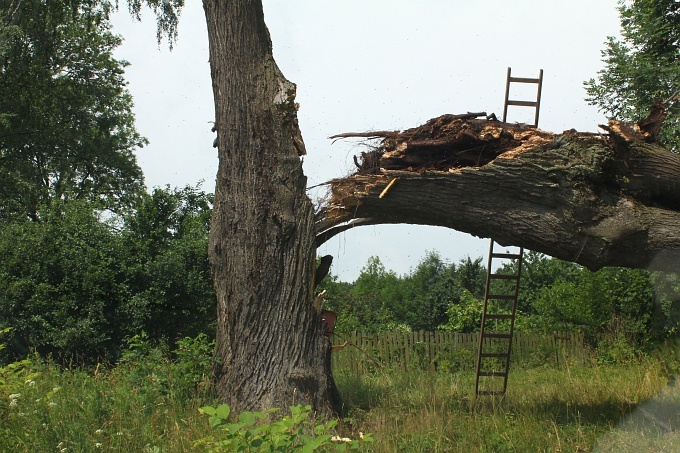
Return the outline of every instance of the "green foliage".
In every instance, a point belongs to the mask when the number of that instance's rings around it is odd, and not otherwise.
[[[447,323],[452,312],[450,306],[467,303],[466,295],[470,290],[483,294],[485,279],[485,270],[481,263],[481,259],[472,260],[468,258],[461,261],[459,266],[445,263],[436,252],[428,252],[411,274],[401,277],[386,269],[378,257],[371,257],[353,284],[338,282],[336,278],[332,277],[322,282],[321,288],[327,290],[326,300],[330,309],[339,313],[336,329],[341,332],[357,331],[370,332],[395,331],[432,331]]]
[[[449,266],[444,263],[436,252],[428,252],[411,274],[404,278],[405,297],[401,312],[398,312],[398,319],[403,320],[415,331],[432,331],[447,321],[447,310],[450,304],[458,302],[461,296],[461,291],[458,285],[454,266]]]
[[[628,364],[638,360],[640,357],[640,350],[633,345],[622,333],[615,336],[609,335],[602,338],[598,343],[596,351],[596,359],[598,363],[605,364]]]
[[[290,414],[270,423],[266,422],[267,417],[279,411],[273,408],[266,413],[248,411],[240,413],[235,421],[229,421],[230,408],[226,403],[216,407],[208,406],[198,409],[201,413],[209,416],[209,424],[219,433],[196,442],[195,446],[207,448],[211,452],[225,451],[248,452],[292,452],[337,451],[358,450],[360,446],[373,440],[370,434],[356,440],[342,439],[331,434],[338,422],[334,420],[320,422],[310,418],[312,407],[299,405],[290,407]]]
[[[574,282],[559,280],[542,290],[534,305],[536,310],[547,323],[546,331],[563,330],[573,327],[579,327],[583,326],[596,329],[602,326],[608,321],[612,310],[610,301],[604,291],[606,280],[604,275],[585,271],[580,274],[578,279]]]
[[[119,242],[109,227],[98,219],[97,214],[87,202],[82,201],[56,205],[46,212],[42,223],[20,219],[9,223],[0,230],[0,273],[0,327],[13,326],[14,334],[7,348],[14,356],[24,356],[31,347],[43,354],[55,353],[70,356],[75,354],[94,357],[112,350],[116,337],[121,338],[126,326],[117,323],[117,309],[129,296],[129,290],[123,282],[121,263],[118,259]]]
[[[21,388],[25,385],[32,383],[39,375],[31,370],[32,362],[27,358],[22,360],[13,362],[0,367],[0,400],[7,398],[11,400],[18,398],[10,396],[19,394]],[[11,330],[11,328],[0,329],[0,337],[8,334]],[[0,350],[5,348],[4,340],[0,344]],[[0,420],[2,417],[2,412],[0,412]]]
[[[115,373],[121,375],[136,388],[140,398],[148,399],[154,401],[160,398],[188,398],[192,395],[197,395],[205,394],[209,388],[210,378],[212,374],[214,341],[209,341],[206,335],[202,334],[194,338],[187,337],[177,342],[178,348],[169,355],[167,346],[161,343],[153,343],[145,333],[141,333],[132,337],[127,340],[127,346],[118,362]]]
[[[138,20],[141,20],[141,11],[144,4],[148,6],[156,16],[157,20],[157,40],[159,44],[165,36],[171,49],[178,36],[178,26],[181,10],[184,5],[184,0],[128,0],[128,8],[132,16]]]
[[[552,258],[548,256],[532,251],[525,251],[524,254],[518,302],[518,310],[525,314],[535,314],[537,310],[533,303],[539,299],[544,288],[548,287],[558,282],[576,282],[578,276],[582,270],[582,267],[576,264]],[[505,273],[517,273],[514,268],[507,269],[507,264],[501,271]]]
[[[9,222],[0,231],[0,321],[0,327],[14,327],[14,335],[7,349],[8,355],[20,357],[32,347],[44,355],[52,353],[65,360],[76,356],[88,363],[102,357],[112,361],[120,352],[124,338],[145,331],[155,340],[161,340],[172,346],[176,340],[187,336],[194,337],[202,333],[213,334],[215,302],[207,257],[207,237],[212,197],[194,188],[188,187],[182,190],[156,189],[152,194],[141,197],[137,208],[117,222],[101,220],[97,206],[82,200],[54,204],[39,223],[20,218]]]
[[[3,39],[0,72],[0,178],[0,220],[18,216],[37,220],[43,215],[38,211],[56,200],[88,200],[98,202],[102,207],[117,211],[123,211],[143,189],[142,174],[133,151],[147,142],[135,129],[131,95],[125,88],[123,73],[127,63],[113,58],[113,52],[122,39],[112,34],[108,20],[109,7],[93,7],[90,2],[79,8],[73,2],[55,1],[19,2],[9,19],[15,31]]]
[[[124,218],[125,227],[121,235],[122,249],[125,253],[121,258],[131,297],[121,309],[125,313],[126,323],[134,332],[145,331],[154,339],[161,339],[170,344],[178,338],[197,335],[202,332],[213,334],[216,304],[207,253],[207,245],[213,196],[188,185],[183,189],[157,188],[150,194],[144,194],[132,215]]]
[[[378,257],[370,257],[354,284],[349,287],[347,285],[326,283],[326,288],[334,287],[334,292],[329,295],[329,309],[339,313],[336,329],[340,332],[346,332],[354,330],[361,330],[367,332],[380,332],[389,330],[399,323],[394,312],[394,307],[400,305],[403,298],[401,289],[400,280],[393,272],[387,272]]]
[[[437,327],[442,330],[464,333],[470,333],[478,331],[480,327],[483,308],[483,302],[477,299],[467,290],[464,289],[458,301],[450,304],[447,310],[448,318],[448,322]]]
[[[130,360],[112,370],[103,365],[88,369],[63,367],[49,362],[34,361],[27,372],[40,374],[36,379],[17,382],[18,387],[12,400],[0,396],[0,452],[87,451],[144,452],[159,451],[176,452],[193,451],[192,441],[208,434],[209,430],[197,412],[199,407],[214,402],[202,386],[186,393],[174,391],[166,393],[143,390],[140,385],[141,373],[130,372]],[[170,370],[166,380],[171,390],[179,387],[192,388],[192,378],[184,375],[182,367],[172,367],[180,361],[171,354],[160,358],[169,364]],[[140,366],[144,355],[140,354],[138,361]],[[158,364],[157,373],[162,373]]]
[[[598,72],[597,80],[592,79],[585,83],[588,102],[608,114],[622,120],[637,121],[647,116],[654,101],[667,99],[680,90],[680,6],[676,0],[634,0],[630,2],[621,2],[619,9],[621,20],[621,40],[609,36],[602,54],[605,68]],[[668,117],[659,138],[668,148],[677,151],[680,140],[680,102],[675,101],[668,110]]]
[[[482,257],[479,257],[473,260],[468,256],[459,261],[458,267],[456,269],[456,279],[460,287],[466,290],[476,299],[483,299],[486,282],[486,276],[487,272],[486,268],[482,263]]]

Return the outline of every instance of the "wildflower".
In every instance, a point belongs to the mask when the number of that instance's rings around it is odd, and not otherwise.
[[[30,379],[25,381],[25,385],[32,386],[36,385],[35,384],[35,381]]]
[[[102,430],[101,429],[97,429],[95,432],[95,434],[101,434],[102,432]]]
[[[17,405],[17,401],[21,396],[20,392],[15,394],[10,394],[9,396],[10,402],[9,406],[12,407],[18,406]]]
[[[332,442],[344,442],[348,443],[351,442],[351,439],[346,437],[342,438],[336,435],[337,436],[333,436],[331,439]]]
[[[100,448],[102,447],[102,443],[98,442],[94,444],[96,448]]]
[[[53,402],[49,402],[49,406],[56,406],[57,404]]]

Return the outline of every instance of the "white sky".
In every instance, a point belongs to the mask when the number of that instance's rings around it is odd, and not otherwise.
[[[310,186],[353,172],[352,156],[362,150],[349,141],[332,143],[326,137],[340,132],[413,128],[440,114],[484,111],[502,116],[506,71],[510,65],[514,76],[536,77],[542,67],[544,78],[539,126],[543,129],[558,132],[568,129],[593,131],[607,119],[584,101],[583,81],[594,77],[602,66],[600,52],[608,35],[618,35],[617,0],[488,0],[479,2],[456,0],[264,0],[265,18],[271,33],[276,61],[286,77],[298,85],[299,119],[308,154],[303,165]],[[138,129],[151,143],[137,153],[148,187],[194,185],[202,180],[204,190],[213,192],[217,165],[217,151],[212,146],[214,135],[210,130],[214,114],[204,11],[199,0],[188,0],[180,21],[178,41],[173,52],[155,42],[156,22],[148,10],[139,24],[132,21],[124,8],[113,18],[114,30],[126,39],[115,55],[132,63],[125,73],[135,102]],[[416,266],[428,250],[437,250],[443,258],[454,263],[468,255],[474,258],[487,255],[488,241],[440,227],[391,225],[357,228],[336,237],[320,248],[319,255],[334,254],[332,272],[345,281],[353,281],[370,256],[378,255],[387,268],[403,275]],[[510,108],[507,121],[533,122],[533,109]],[[522,92],[511,92],[512,98],[522,98]],[[320,194],[310,191],[312,199]],[[531,101],[533,92],[524,96]]]

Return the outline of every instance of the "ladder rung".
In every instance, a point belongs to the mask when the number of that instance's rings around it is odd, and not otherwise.
[[[478,374],[479,376],[494,377],[506,377],[507,373],[506,372],[496,371],[479,371]]]
[[[514,77],[510,77],[509,80],[510,82],[525,83],[536,83],[536,84],[541,82],[541,80],[537,78],[530,78]]]
[[[494,279],[499,279],[512,280],[512,279],[516,280],[520,279],[518,275],[506,274],[490,274],[490,277]]]
[[[523,256],[519,254],[507,253],[493,253],[491,254],[492,258],[499,258],[514,259],[518,259],[522,257]]]
[[[535,107],[539,104],[535,101],[524,101],[512,100],[508,100],[506,105],[521,106],[531,107]]]
[[[487,299],[509,300],[513,300],[515,299],[515,295],[500,295],[496,294],[496,295],[489,294],[488,296],[487,294]]]
[[[514,316],[511,314],[486,314],[485,317],[487,319],[512,319]]]
[[[489,390],[478,390],[477,393],[479,395],[492,395],[490,396],[499,395],[503,395],[507,392],[500,390],[495,390],[497,391]]]
[[[510,355],[507,353],[481,353],[480,355],[481,357],[496,358],[506,358]]]
[[[510,334],[498,333],[482,333],[482,337],[485,338],[490,338],[507,339],[511,339],[511,335]]]

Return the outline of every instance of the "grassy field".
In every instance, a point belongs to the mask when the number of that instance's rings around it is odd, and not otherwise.
[[[348,410],[339,430],[342,435],[357,436],[359,431],[372,433],[375,441],[367,451],[386,452],[577,452],[596,451],[611,452],[680,451],[680,435],[674,430],[680,427],[680,388],[671,385],[661,360],[646,359],[638,363],[626,365],[551,367],[516,370],[510,375],[508,395],[502,400],[485,397],[475,401],[473,397],[474,373],[380,372],[358,376],[343,374],[336,377]],[[52,365],[34,365],[12,394],[0,401],[0,452],[78,452],[101,451],[139,452],[175,452],[194,451],[193,442],[212,434],[206,417],[198,413],[198,407],[215,403],[208,388],[202,383],[197,387],[182,380],[186,374],[157,357],[155,364],[130,363],[112,370],[62,370]]]
[[[406,373],[354,376],[344,376],[339,379],[353,424],[368,432],[373,432],[377,440],[374,450],[383,452],[398,451],[418,452],[435,451],[469,452],[588,451],[680,451],[680,437],[666,432],[650,418],[645,417],[635,408],[643,402],[643,411],[672,427],[680,427],[680,392],[674,387],[668,386],[659,363],[649,362],[627,366],[588,366],[560,370],[545,368],[514,371],[510,377],[508,393],[502,401],[488,396],[473,400],[474,377],[472,373],[452,375],[419,373]]]

